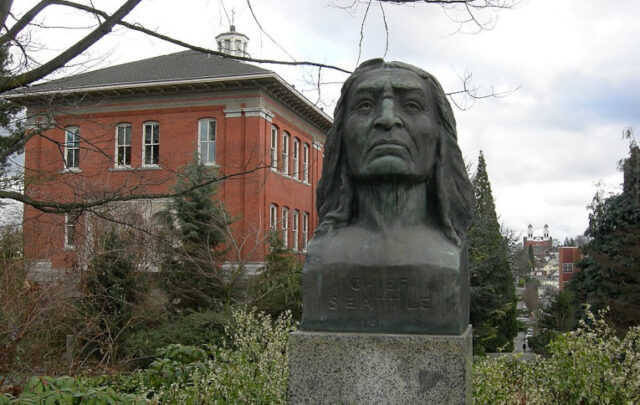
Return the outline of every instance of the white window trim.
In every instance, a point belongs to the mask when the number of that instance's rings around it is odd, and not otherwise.
[[[289,221],[288,217],[289,211],[288,207],[282,207],[282,220],[281,218],[282,226],[282,239],[284,248],[287,249],[289,248],[288,241],[288,229]]]
[[[303,182],[305,183],[309,183],[309,152],[310,148],[308,143],[304,143],[303,148]]]
[[[115,134],[114,167],[119,168],[130,168],[132,164],[118,164],[118,150],[120,145],[118,143],[118,132],[119,128],[125,127],[129,127],[131,134],[131,138],[133,137],[132,130],[132,125],[129,123],[120,123],[116,125]],[[129,158],[131,161],[131,154],[132,146],[130,142],[128,146],[129,148]],[[122,146],[126,146],[126,144]],[[125,139],[126,141],[126,136]],[[126,158],[126,153],[125,156]]]
[[[198,120],[198,129],[197,134],[198,138],[197,139],[198,157],[199,161],[205,165],[210,166],[217,166],[216,157],[218,153],[217,148],[217,122],[215,118],[207,117],[206,118],[202,118]],[[203,141],[208,143],[213,142],[214,144],[214,157],[212,162],[204,162],[202,159],[202,150],[201,145],[202,147],[201,134],[201,122],[214,122],[215,134],[213,141]],[[206,127],[209,128],[209,126]]]
[[[292,248],[294,251],[298,251],[299,245],[298,225],[299,219],[299,211],[294,209],[293,211],[292,218]]]
[[[287,176],[289,175],[289,154],[290,150],[289,149],[290,135],[287,131],[283,131],[282,142],[283,147],[282,150],[282,173]]]
[[[270,167],[271,165],[271,170],[276,171],[278,170],[278,128],[274,125],[271,126],[270,141],[271,145],[270,146],[271,158]]]
[[[303,219],[302,229],[303,243],[303,252],[306,252],[308,247],[309,223],[309,214],[308,212],[304,212],[302,217]]]
[[[272,203],[270,206],[269,227],[270,231],[276,231],[278,222],[277,217],[278,211],[278,207],[276,204]]]
[[[300,141],[298,138],[294,138],[293,147],[293,155],[292,159],[293,167],[293,178],[299,180],[300,176],[299,164],[300,148]]]
[[[78,126],[69,126],[64,129],[64,154],[63,158],[64,166],[63,171],[68,171],[79,172],[80,170],[79,166],[80,156],[80,149],[79,145],[80,141],[80,130]],[[67,158],[68,158],[68,151],[72,149],[77,150],[77,165],[73,166],[69,166]],[[77,138],[78,146],[70,148],[67,136],[69,132],[74,129],[76,130],[74,134]]]
[[[159,150],[160,140],[159,121],[148,121],[143,123],[142,130],[142,167],[159,167]],[[146,126],[158,125],[158,142],[155,144],[151,143],[147,145],[145,142],[145,138]],[[153,146],[156,145],[158,148],[158,162],[146,164],[146,146]]]

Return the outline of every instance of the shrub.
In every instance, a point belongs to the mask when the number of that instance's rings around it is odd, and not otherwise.
[[[229,323],[231,318],[229,314],[212,311],[202,311],[180,316],[175,315],[166,317],[160,324],[152,328],[141,329],[132,333],[126,337],[123,346],[123,351],[126,356],[136,360],[132,363],[138,367],[146,367],[157,355],[157,350],[170,344],[197,345],[202,344],[221,345],[225,337],[225,326]]]
[[[528,362],[502,358],[476,360],[474,367],[474,404],[528,404],[561,405],[572,404],[589,405],[612,404],[628,404],[640,402],[640,327],[630,328],[622,338],[618,337],[613,330],[603,319],[604,313],[599,313],[599,319],[587,311],[587,323],[582,321],[578,330],[560,335],[549,344],[550,357],[539,357],[536,361]]]

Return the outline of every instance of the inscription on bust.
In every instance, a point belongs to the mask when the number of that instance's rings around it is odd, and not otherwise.
[[[364,277],[353,277],[347,280],[349,291],[343,296],[336,294],[329,297],[328,304],[328,309],[332,311],[344,309],[349,310],[376,311],[399,310],[415,311],[420,310],[432,310],[432,298],[430,292],[424,292],[422,295],[418,294],[410,294],[408,290],[409,283],[412,281],[407,278],[400,278],[388,277],[384,278]]]

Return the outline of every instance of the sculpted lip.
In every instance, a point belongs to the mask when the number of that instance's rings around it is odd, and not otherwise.
[[[404,144],[400,142],[391,140],[380,140],[382,141],[377,141],[372,144],[368,151],[369,152],[370,152],[377,149],[402,149],[408,152],[410,152],[409,151],[408,147]]]

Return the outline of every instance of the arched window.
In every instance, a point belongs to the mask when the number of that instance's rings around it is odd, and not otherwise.
[[[282,226],[282,234],[283,246],[286,250],[288,247],[288,228],[289,222],[288,220],[289,210],[287,207],[283,207],[282,210],[282,220],[281,218]]]
[[[293,210],[292,217],[292,248],[294,251],[298,251],[299,245],[298,231],[299,215],[299,211],[297,210]]]
[[[304,142],[303,151],[303,180],[306,184],[307,183],[309,182],[309,144],[305,143]]]
[[[80,136],[79,127],[75,126],[70,126],[65,128],[64,159],[65,168],[70,169],[79,168],[79,150],[80,152],[79,144]]]
[[[143,124],[143,166],[154,166],[159,164],[159,122],[147,122]]]
[[[272,170],[278,170],[278,128],[274,125],[272,125],[271,130],[271,143],[270,141],[271,149],[271,161],[270,165]]]
[[[275,232],[277,229],[277,217],[278,207],[277,205],[272,203],[271,205],[270,203],[270,216],[269,218],[270,230]]]
[[[198,121],[198,137],[199,141],[198,146],[198,154],[200,161],[204,164],[212,165],[216,163],[216,120],[212,118],[205,118]]]
[[[299,163],[300,145],[300,141],[298,138],[294,138],[293,147],[293,155],[292,159],[293,169],[293,176],[296,180],[300,178],[299,173]]]
[[[131,167],[131,124],[125,123],[121,123],[116,126],[116,148],[115,152],[116,156],[115,161],[115,165],[118,167]]]
[[[285,131],[283,131],[282,144],[282,170],[283,174],[288,175],[289,173],[289,147],[290,135]]]
[[[302,226],[303,249],[303,251],[307,251],[309,236],[309,214],[308,212],[304,212],[303,214],[302,221],[303,219]]]

